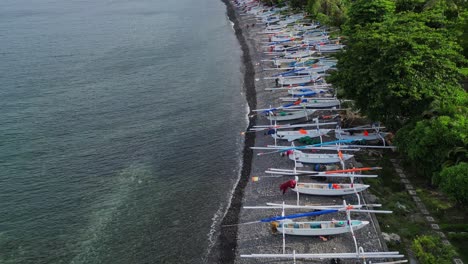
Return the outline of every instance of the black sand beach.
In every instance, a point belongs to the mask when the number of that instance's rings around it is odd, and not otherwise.
[[[256,133],[246,133],[244,143],[242,168],[240,178],[234,190],[230,206],[221,223],[222,226],[235,224],[239,223],[239,216],[242,205],[243,195],[251,174],[253,152],[250,148],[255,145]],[[235,9],[232,5],[229,0],[221,0],[226,4],[228,19],[234,23],[235,34],[241,46],[243,54],[244,89],[247,101],[250,109],[255,109],[257,105],[257,101],[255,87],[255,72],[251,57],[251,53],[243,32],[242,28]],[[212,250],[208,260],[209,263],[234,263],[236,256],[238,226],[232,226],[227,228],[221,228],[217,243]],[[257,117],[249,113],[249,122],[248,129],[256,124]]]
[[[255,221],[263,218],[280,214],[281,210],[244,210],[241,206],[250,205],[264,205],[269,202],[296,204],[296,194],[291,191],[282,196],[279,190],[279,185],[288,179],[287,177],[273,178],[264,178],[257,182],[249,182],[252,176],[264,175],[265,170],[272,167],[279,168],[291,168],[291,161],[279,155],[256,156],[250,146],[265,146],[273,143],[272,136],[264,135],[260,132],[256,135],[252,133],[246,133],[241,179],[235,189],[231,205],[222,223],[218,242],[209,259],[209,263],[291,263],[291,261],[283,261],[267,259],[240,259],[240,254],[265,253],[278,254],[282,252],[282,240],[281,235],[274,234],[269,225],[264,224],[242,225],[236,226],[235,224]],[[260,63],[262,59],[261,48],[262,35],[257,34],[264,28],[260,25],[252,26],[257,21],[251,16],[238,13],[228,0],[222,0],[226,4],[228,17],[234,24],[236,35],[242,48],[245,67],[244,72],[244,86],[250,109],[261,108],[267,108],[271,105],[281,104],[278,100],[279,94],[263,90],[274,85],[274,80],[264,80],[263,77],[271,76],[273,72],[265,72]],[[291,254],[294,249],[297,253],[335,253],[354,252],[355,248],[351,234],[345,234],[340,236],[331,236],[327,242],[315,237],[286,237],[286,251]],[[368,214],[353,215],[353,219],[369,221],[372,223],[355,233],[358,244],[368,251],[380,251],[388,249],[381,238],[379,226],[374,215]],[[357,204],[356,195],[349,195],[342,197],[318,197],[301,195],[301,202],[312,204],[342,204],[344,198],[347,203]],[[319,216],[316,220],[346,219],[344,214]],[[250,117],[250,127],[258,123],[264,125],[270,123],[264,118]],[[330,263],[330,260],[307,261],[307,263]],[[349,260],[338,263],[357,263]],[[298,211],[291,210],[286,213],[294,213]],[[359,164],[353,159],[354,166]]]

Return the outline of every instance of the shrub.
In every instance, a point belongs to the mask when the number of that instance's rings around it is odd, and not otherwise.
[[[421,264],[452,264],[452,258],[457,255],[452,246],[443,244],[439,237],[426,235],[424,236],[420,236],[413,240],[412,248],[417,258]]]

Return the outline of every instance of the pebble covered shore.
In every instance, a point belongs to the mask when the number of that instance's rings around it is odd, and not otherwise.
[[[283,195],[279,189],[279,185],[291,178],[286,177],[270,178],[262,178],[257,182],[250,181],[251,177],[265,175],[264,171],[269,168],[282,168],[293,169],[293,163],[288,158],[275,154],[263,156],[258,156],[250,150],[250,146],[264,146],[273,144],[275,140],[270,136],[259,132],[254,135],[250,133],[246,133],[246,145],[244,151],[244,162],[241,178],[235,190],[232,203],[221,225],[230,225],[255,221],[264,218],[282,214],[280,209],[274,210],[243,209],[242,206],[264,205],[268,202],[292,204],[296,204],[296,193],[290,190]],[[253,16],[243,14],[232,5],[228,0],[224,0],[227,6],[229,19],[235,24],[234,28],[244,53],[244,70],[245,78],[244,85],[248,102],[251,109],[280,105],[279,97],[287,95],[284,93],[265,91],[265,88],[275,86],[274,80],[264,80],[263,77],[270,77],[274,72],[263,70],[262,59],[267,59],[262,52],[262,42],[265,42],[265,35],[257,34],[265,28],[256,21]],[[213,251],[210,262],[225,263],[292,263],[292,260],[258,259],[240,258],[240,254],[265,253],[278,254],[282,253],[282,235],[273,233],[270,225],[264,223],[222,227],[220,233],[218,245]],[[351,233],[327,237],[328,241],[323,241],[318,237],[308,237],[286,236],[286,252],[291,254],[294,249],[298,253],[346,253],[355,251]],[[386,251],[387,247],[381,236],[377,220],[373,214],[352,214],[352,219],[370,221],[369,225],[355,232],[358,243],[366,252]],[[301,204],[342,204],[344,198],[348,203],[357,204],[357,197],[353,194],[341,197],[330,197],[301,195]],[[338,262],[331,260],[315,260],[301,261],[296,263],[361,263],[356,260],[342,260]],[[333,219],[340,220],[345,220],[347,216],[343,213],[315,217],[314,220],[320,221]],[[269,121],[261,116],[250,118],[250,125],[268,125]],[[300,211],[289,209],[286,213],[296,213]],[[363,193],[363,198],[366,202],[367,194]],[[358,161],[352,160],[353,164],[358,165]],[[312,178],[306,181],[314,181]]]

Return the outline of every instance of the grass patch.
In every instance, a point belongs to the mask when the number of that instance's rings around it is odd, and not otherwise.
[[[416,191],[422,202],[426,207],[429,212],[435,219],[457,252],[463,262],[468,263],[468,252],[466,244],[468,237],[464,234],[459,233],[468,231],[468,225],[466,220],[468,219],[466,209],[457,207],[455,201],[449,198],[440,191],[431,186],[429,180],[420,175],[418,175],[414,168],[405,165],[405,171],[407,176],[415,187]]]
[[[454,207],[454,204],[440,195],[438,192],[426,189],[420,188],[416,188],[416,192],[426,206],[429,212],[434,216],[441,220],[443,220],[445,212],[451,208]]]
[[[426,234],[429,230],[423,216],[417,212],[416,206],[410,195],[406,191],[390,160],[394,153],[385,153],[383,157],[377,156],[371,156],[360,153],[357,159],[362,162],[364,166],[381,166],[383,169],[376,172],[379,176],[378,178],[371,178],[365,179],[365,183],[371,185],[370,192],[379,198],[378,202],[382,204],[382,210],[392,210],[393,214],[376,214],[382,232],[391,233],[395,233],[399,235],[401,239],[401,243],[387,243],[388,249],[399,251],[406,255],[412,244],[414,238],[419,235]]]

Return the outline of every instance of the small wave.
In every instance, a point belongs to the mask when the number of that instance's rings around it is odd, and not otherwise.
[[[204,259],[206,261],[217,241],[216,237],[218,224],[224,219],[231,205],[235,190],[241,178],[241,172],[243,164],[242,148],[244,145],[244,140],[242,139],[239,143],[239,156],[237,170],[234,170],[233,173],[237,172],[237,178],[233,184],[227,200],[227,206],[220,205],[218,209],[215,213],[212,218],[212,223],[210,227],[210,230],[208,234],[208,239],[209,243]],[[245,129],[247,129],[249,124],[249,119],[248,114],[250,113],[250,109],[247,103],[245,104],[246,110],[246,125]]]
[[[207,251],[205,255],[205,260],[207,259],[210,253],[216,242],[216,236],[215,236],[217,229],[218,223],[222,220],[225,213],[222,211],[226,211],[224,209],[223,203],[222,205],[221,203],[218,209],[214,214],[212,218],[212,224],[211,224],[209,233],[207,235],[209,243],[207,249]]]

